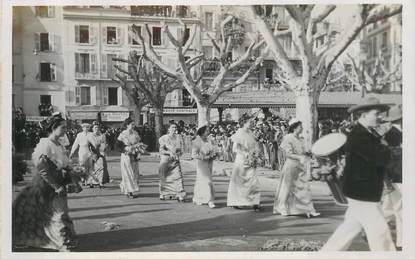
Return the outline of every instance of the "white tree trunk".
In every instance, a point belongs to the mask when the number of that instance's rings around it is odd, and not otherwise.
[[[209,106],[204,104],[199,104],[198,102],[197,107],[198,115],[198,127],[204,126],[205,125],[209,123],[210,119],[210,108]]]
[[[300,92],[296,92],[296,117],[302,122],[303,128],[303,134],[305,147],[306,151],[310,151],[315,138],[315,127],[316,129],[318,115],[317,108],[318,95],[312,92],[302,91]]]

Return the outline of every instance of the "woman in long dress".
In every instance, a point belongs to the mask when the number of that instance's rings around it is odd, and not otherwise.
[[[75,140],[73,145],[72,146],[71,151],[69,156],[70,160],[79,147],[78,155],[79,159],[79,165],[85,168],[87,174],[89,175],[91,171],[92,167],[92,154],[90,148],[91,144],[92,145],[93,141],[91,137],[92,133],[88,131],[90,126],[88,123],[83,123],[82,125],[81,123],[82,131],[83,132],[78,133]],[[83,184],[86,184],[86,179],[84,179]]]
[[[297,215],[304,214],[308,217],[314,217],[321,214],[316,212],[312,202],[310,189],[304,166],[306,164],[308,157],[305,151],[303,141],[300,137],[300,135],[303,129],[301,121],[293,118],[289,123],[289,133],[283,139],[280,148],[284,150],[286,160],[282,169],[281,174],[282,175],[278,186],[277,185],[276,196],[274,202],[274,206],[273,213],[276,214],[278,213],[285,216],[292,215]]]
[[[121,169],[121,173],[122,179],[120,185],[121,192],[125,194],[129,199],[135,198],[135,193],[139,192],[139,167],[138,158],[139,154],[143,152],[141,147],[145,146],[141,143],[141,139],[137,131],[133,130],[134,123],[132,119],[128,118],[124,121],[123,125],[125,129],[119,135],[117,139],[117,145],[118,149],[121,153],[120,163]]]
[[[259,156],[260,152],[259,145],[257,142],[251,129],[253,125],[253,120],[250,115],[244,114],[239,121],[241,128],[231,137],[233,142],[233,149],[236,155],[228,190],[227,201],[227,206],[230,206],[239,209],[243,207],[251,207],[256,211],[260,211],[260,189],[259,180],[256,174],[256,167],[259,162]]]
[[[217,151],[208,138],[210,130],[208,126],[201,126],[197,131],[197,136],[193,143],[192,150],[192,156],[196,161],[196,179],[194,187],[194,192],[193,201],[196,205],[200,205],[207,204],[211,208],[215,208],[214,199],[214,189],[212,179],[212,173],[213,161],[217,155]]]
[[[105,155],[105,151],[107,147],[106,139],[105,135],[101,133],[98,122],[94,121],[92,125],[92,132],[91,136],[92,142],[92,166],[90,174],[87,180],[87,184],[91,186],[98,185],[100,186],[100,188],[104,187],[104,184],[109,182],[109,176],[107,168],[107,163]]]
[[[175,198],[180,202],[184,202],[185,200],[186,193],[184,189],[183,178],[180,161],[180,157],[182,153],[181,148],[181,140],[177,133],[177,124],[171,124],[168,130],[168,134],[162,136],[159,140],[159,151],[160,155],[159,174],[160,181],[159,184],[159,189],[160,199],[164,200],[167,198]]]
[[[20,193],[14,201],[12,207],[12,240],[14,248],[25,247],[32,247],[59,250],[60,251],[69,251],[76,246],[76,236],[73,223],[68,214],[67,193],[66,186],[77,187],[71,190],[78,193],[82,190],[78,183],[80,176],[76,177],[75,173],[69,165],[70,161],[68,157],[65,149],[59,142],[59,138],[65,134],[66,130],[66,121],[59,115],[55,115],[47,120],[46,129],[48,136],[47,138],[41,138],[32,155],[32,160],[35,167],[34,176],[31,183],[25,188]]]

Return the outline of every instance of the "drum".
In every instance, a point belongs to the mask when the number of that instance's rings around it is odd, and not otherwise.
[[[338,154],[336,154],[345,143],[347,138],[344,134],[338,133],[333,133],[322,137],[313,144],[312,148],[312,152],[315,157],[327,162],[330,165],[326,167],[331,169],[327,170],[321,170],[320,174],[325,180],[333,196],[333,198],[336,204],[342,206],[347,206],[347,200],[342,190],[342,182],[343,176],[337,172],[343,169],[343,164],[339,161],[340,157]]]

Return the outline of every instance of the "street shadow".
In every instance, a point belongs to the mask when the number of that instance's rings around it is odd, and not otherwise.
[[[86,195],[70,196],[69,195],[68,200],[85,199],[90,198],[103,197],[116,196],[120,196],[120,197],[124,196],[124,194],[118,193],[116,194],[102,194],[90,195]]]
[[[68,210],[71,212],[75,212],[91,210],[95,210],[110,209],[127,207],[136,206],[147,206],[158,205],[162,205],[165,203],[136,203],[132,204],[132,203],[130,204],[114,205],[95,207],[89,207],[71,208]]]
[[[276,217],[265,221],[261,219],[270,217],[269,213],[257,213],[248,211],[229,215],[224,215],[211,218],[181,223],[132,229],[121,230],[109,232],[99,232],[79,235],[80,245],[77,249],[78,252],[109,251],[136,249],[140,249],[140,251],[146,251],[143,247],[150,246],[163,245],[180,242],[185,242],[215,238],[234,236],[251,236],[256,235],[278,228],[280,222],[294,221],[298,221],[298,217],[288,218],[280,218]],[[301,229],[293,228],[289,235],[304,235]],[[199,251],[204,251],[202,246]],[[315,235],[313,232],[308,235]]]
[[[128,212],[114,213],[102,214],[85,216],[75,217],[71,217],[73,221],[74,220],[93,219],[110,218],[123,217],[135,214],[148,213],[164,211],[171,210],[169,209],[155,209],[153,210],[134,211]]]

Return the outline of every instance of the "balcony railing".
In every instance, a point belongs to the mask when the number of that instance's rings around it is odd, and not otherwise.
[[[160,17],[170,17],[191,18],[195,18],[196,16],[195,12],[190,12],[190,8],[187,6],[176,6],[174,9],[173,6],[131,6],[130,8],[132,17],[133,16],[139,16]]]
[[[75,79],[84,79],[88,80],[89,79],[93,80],[95,79],[99,79],[99,74],[88,73],[84,73],[76,72],[75,75]]]
[[[216,59],[212,60],[206,61],[203,64],[204,76],[208,77],[212,77],[216,76],[219,72],[221,67],[220,65],[220,61]],[[230,71],[227,76],[231,76],[236,77],[241,76],[252,66],[253,62],[254,61],[247,61],[243,63],[236,69]],[[256,70],[254,70],[253,74],[257,74],[258,70],[257,68]]]

